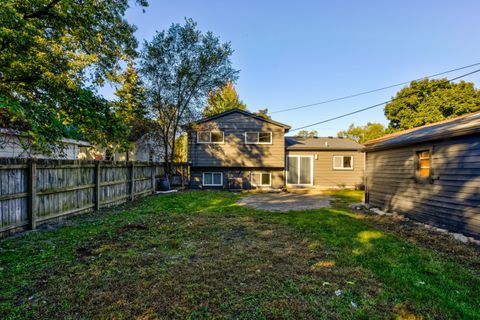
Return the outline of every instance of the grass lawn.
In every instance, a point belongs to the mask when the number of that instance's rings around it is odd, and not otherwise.
[[[269,319],[273,318],[378,319],[392,318],[413,319],[480,319],[480,254],[474,248],[462,245],[456,249],[419,231],[396,230],[392,222],[383,222],[349,212],[348,204],[359,200],[363,194],[356,192],[335,193],[334,208],[284,213],[257,211],[237,205],[239,194],[201,191],[151,197],[106,211],[71,218],[66,225],[58,229],[27,233],[0,243],[0,319],[101,318],[129,319],[180,318],[202,319],[211,318]]]

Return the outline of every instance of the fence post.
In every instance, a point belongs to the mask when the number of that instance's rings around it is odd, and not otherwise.
[[[100,208],[101,200],[101,187],[100,183],[101,181],[100,176],[101,178],[101,174],[100,169],[101,171],[100,161],[97,161],[95,164],[94,177],[95,181],[94,198],[94,202],[95,206],[94,208],[97,212]]]
[[[152,163],[151,166],[151,177],[152,189],[152,193],[154,194],[156,190],[156,184],[155,186],[156,180],[155,182],[156,174],[156,167],[155,163]]]
[[[36,228],[37,202],[36,178],[37,172],[37,165],[35,159],[31,159],[29,162],[28,186],[28,216],[30,227],[32,230]]]
[[[130,181],[129,200],[132,201],[134,200],[135,194],[135,181],[134,166],[134,162],[130,162]]]

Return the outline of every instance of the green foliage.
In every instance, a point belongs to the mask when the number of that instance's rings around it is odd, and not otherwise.
[[[227,111],[232,109],[236,109],[247,110],[246,105],[240,100],[238,95],[232,82],[228,82],[226,85],[219,89],[210,92],[208,97],[207,104],[205,108],[202,112],[202,117],[207,117]]]
[[[89,115],[98,116],[98,111],[94,112],[88,107],[86,111],[80,106],[72,106],[72,102],[81,102],[89,86],[103,84],[106,80],[117,81],[121,62],[136,55],[137,42],[134,36],[135,27],[122,18],[129,6],[129,0],[96,1],[54,0],[47,1],[43,0],[28,1],[24,0],[3,0],[0,9],[0,96],[2,96],[2,115],[11,115],[19,120],[4,125],[12,129],[22,130],[29,129],[25,133],[37,150],[47,152],[70,132],[73,136],[86,133],[94,141],[107,142],[110,137],[107,133],[116,132],[116,128],[106,128],[110,123],[103,123],[98,127],[91,127],[89,132],[80,129],[75,134],[76,128],[84,128],[89,122],[99,124],[99,119],[110,119],[111,114],[105,114],[97,119],[84,118]],[[72,108],[80,112],[81,116],[69,114]],[[147,6],[146,0],[138,0],[140,6]],[[93,92],[88,99],[92,100]],[[118,125],[115,119],[113,126]],[[67,125],[71,127],[59,128]],[[48,128],[53,124],[54,128]]]
[[[177,138],[176,142],[175,155],[174,162],[187,162],[188,141],[188,137],[186,133],[184,132]]]
[[[309,130],[299,130],[295,135],[295,137],[302,138],[311,138],[316,137],[318,136],[318,132],[315,130],[307,131]]]
[[[341,138],[345,138],[350,139],[359,143],[363,143],[367,141],[375,139],[383,136],[387,133],[384,125],[377,123],[373,123],[369,122],[363,126],[356,126],[352,123],[347,130],[338,132],[337,136]]]
[[[427,79],[419,81],[414,81],[407,87],[399,91],[394,98],[395,100],[386,105],[385,110],[386,117],[390,120],[389,127],[390,131],[404,130],[443,120],[452,118],[480,110],[480,91],[475,89],[474,84],[462,81],[458,83],[451,83],[446,79],[430,80]]]
[[[197,29],[197,23],[187,18],[184,25],[172,24],[168,30],[156,33],[152,41],[144,43],[144,47],[141,54],[140,71],[145,84],[147,100],[157,121],[158,134],[164,145],[167,164],[167,173],[171,170],[168,165],[172,163],[175,156],[176,141],[183,125],[192,121],[204,105],[209,93],[224,86],[229,82],[236,80],[239,72],[233,69],[230,58],[233,53],[230,43],[223,43],[210,32],[203,33]]]
[[[270,119],[270,116],[268,114],[268,108],[263,108],[265,109],[260,109],[256,112],[253,113],[257,116],[259,116],[265,118]]]

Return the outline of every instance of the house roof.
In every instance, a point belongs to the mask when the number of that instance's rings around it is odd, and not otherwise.
[[[239,113],[256,119],[262,121],[270,123],[285,128],[287,132],[291,127],[291,126],[272,120],[271,119],[256,115],[250,112],[243,110],[235,108],[212,116],[201,119],[197,121],[192,122],[191,124],[197,124],[211,121],[218,118],[234,113]]]
[[[472,134],[476,133],[480,133],[480,111],[451,119],[450,119],[399,132],[391,134],[366,142],[365,145],[364,151],[371,151],[405,146],[425,142]]]
[[[0,128],[0,135],[4,135],[22,137],[28,137],[26,133],[14,129],[4,128]],[[88,141],[72,139],[68,138],[63,138],[59,140],[59,141],[63,143],[76,145],[81,146],[91,146],[91,145]]]
[[[333,150],[359,150],[363,148],[363,145],[351,140],[342,138],[330,137],[298,138],[300,137],[285,137],[286,149],[289,150],[316,150],[320,151]]]

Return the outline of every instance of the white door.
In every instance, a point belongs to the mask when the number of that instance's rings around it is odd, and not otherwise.
[[[313,185],[313,156],[288,155],[287,158],[287,170],[286,174],[287,178],[287,185]]]

